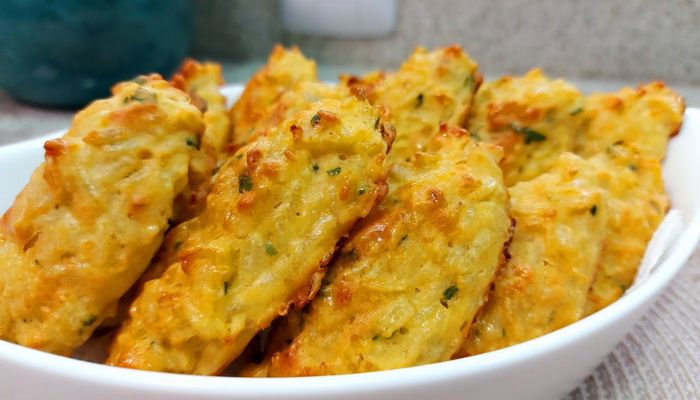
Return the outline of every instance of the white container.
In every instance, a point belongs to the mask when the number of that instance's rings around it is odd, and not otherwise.
[[[33,399],[102,400],[147,399],[151,400],[252,399],[280,400],[285,399],[403,399],[553,399],[565,394],[578,384],[626,334],[685,263],[700,239],[700,191],[697,186],[700,179],[700,109],[687,109],[682,132],[670,142],[663,170],[666,185],[673,208],[680,211],[683,225],[681,232],[667,253],[665,259],[649,277],[615,303],[595,314],[560,330],[521,344],[493,352],[467,358],[423,366],[390,371],[339,376],[296,378],[247,378],[190,376],[131,370],[95,364],[41,352],[6,342],[0,341],[0,400]],[[0,148],[0,179],[3,189],[0,193],[0,209],[9,206],[43,156],[42,144],[49,136]],[[231,101],[241,93],[241,86],[227,88],[225,92]]]
[[[282,20],[285,30],[292,33],[345,39],[376,38],[390,35],[395,29],[397,20],[397,0],[281,0],[280,5]]]

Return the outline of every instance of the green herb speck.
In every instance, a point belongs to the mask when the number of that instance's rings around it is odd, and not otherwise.
[[[314,163],[312,166],[312,168],[314,172],[318,172],[320,168],[319,165]]]
[[[360,257],[359,256],[357,253],[356,249],[352,248],[354,249],[352,249],[345,253],[345,256],[352,260],[356,260]]]
[[[191,147],[198,149],[199,149],[200,142],[198,138],[196,137],[188,137],[186,140],[186,144]]]
[[[341,171],[341,167],[336,167],[332,169],[326,171],[328,175],[333,176],[338,175]]]
[[[141,103],[148,102],[156,102],[156,95],[142,87],[139,87],[132,95],[125,97],[123,103],[127,104],[131,102],[137,102]]]
[[[267,255],[272,256],[276,255],[277,253],[277,251],[270,242],[269,242],[265,244],[265,251]]]
[[[367,190],[363,187],[360,187],[358,190],[358,195],[363,195],[366,191]]]
[[[590,209],[589,211],[591,215],[595,216],[597,212],[597,205],[593,205]]]
[[[628,165],[628,167],[631,171],[635,171],[637,170],[637,166],[633,164],[629,164],[631,165]]]
[[[459,290],[459,288],[455,285],[453,285],[449,287],[443,292],[443,299],[447,300],[451,300],[454,296]]]
[[[530,128],[521,126],[515,123],[511,123],[511,128],[517,133],[524,135],[525,140],[525,144],[529,144],[533,142],[540,142],[545,141],[547,137],[541,133]]]
[[[223,290],[225,296],[228,292],[229,286],[229,282],[227,281],[225,281],[223,285]]]
[[[375,130],[378,129],[380,123],[380,119],[378,116],[375,120],[374,124],[374,128]]]
[[[88,327],[94,324],[97,320],[97,316],[93,314],[90,314],[86,319],[82,321],[82,326],[84,327]]]
[[[311,121],[312,126],[316,126],[320,124],[321,119],[320,115],[317,113],[311,118],[310,122]]]
[[[408,235],[409,234],[404,234],[400,239],[399,244],[402,244],[406,239],[407,241]]]
[[[250,176],[245,174],[243,174],[238,177],[239,183],[239,193],[244,193],[244,192],[252,190],[253,184],[252,180]]]
[[[570,115],[576,115],[582,112],[583,110],[584,109],[580,107],[578,108],[577,108],[570,112]]]
[[[471,74],[467,76],[464,81],[464,86],[467,87],[472,87],[474,82],[473,74],[472,76]]]
[[[424,101],[424,97],[423,93],[422,93],[417,96],[416,101],[415,108],[417,108],[421,107]]]

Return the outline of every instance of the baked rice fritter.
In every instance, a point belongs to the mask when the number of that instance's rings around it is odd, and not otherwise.
[[[188,96],[155,75],[116,85],[111,98],[96,101],[77,114],[69,131],[63,137],[45,142],[45,161],[36,169],[29,182],[3,217],[0,234],[0,338],[45,351],[67,354],[87,340],[95,328],[116,312],[117,301],[141,275],[160,245],[173,213],[174,200],[187,184],[188,164],[203,127],[201,112],[190,103]]]
[[[575,322],[583,316],[588,292],[596,270],[608,218],[607,192],[599,185],[600,177],[596,166],[570,153],[563,154],[551,170],[530,181],[519,183],[508,190],[511,200],[511,214],[515,221],[514,234],[508,250],[510,258],[497,277],[494,288],[481,314],[477,319],[463,348],[462,355],[479,354],[515,344],[537,337]]]
[[[227,150],[230,142],[230,123],[225,98],[219,90],[224,83],[221,65],[214,63],[201,63],[188,58],[171,80],[174,86],[189,94],[192,103],[200,109],[204,116],[205,130],[198,144],[198,151],[194,153],[190,163],[188,186],[178,200],[176,215],[178,221],[186,220],[198,214],[203,206],[204,200],[210,189],[213,172],[225,161],[228,156]]]
[[[381,111],[383,123],[392,124],[396,131],[396,138],[388,158],[391,163],[410,160],[416,152],[425,150],[427,145],[437,133],[440,125],[455,126],[464,126],[470,111],[473,95],[483,79],[476,63],[457,45],[431,51],[418,47],[397,71],[391,73],[373,72],[362,78],[341,77],[341,85],[346,87],[357,96],[364,96]]]
[[[481,85],[475,96],[472,114],[468,123],[470,133],[481,139],[500,146],[504,149],[504,158],[500,165],[504,172],[504,182],[510,187],[521,181],[526,181],[536,177],[551,168],[562,153],[573,150],[574,140],[580,129],[583,97],[576,88],[561,80],[550,80],[539,69],[535,69],[520,77],[507,76]]]
[[[122,326],[112,346],[108,364],[140,369],[199,374],[216,374],[236,358],[255,334],[269,325],[274,318],[285,314],[290,306],[300,307],[314,296],[339,239],[348,232],[357,219],[364,217],[386,192],[384,162],[387,145],[375,124],[376,112],[369,104],[348,96],[345,100],[328,99],[306,105],[306,109],[237,151],[219,171],[204,209],[200,215],[174,229],[166,244],[166,257],[174,260],[160,277],[146,282],[130,309],[130,319]]]
[[[577,138],[576,149],[579,154],[589,157],[611,176],[605,183],[612,196],[611,215],[606,238],[599,263],[599,270],[590,292],[586,316],[608,305],[619,298],[631,286],[649,241],[669,208],[669,202],[665,193],[661,172],[661,161],[664,156],[669,138],[679,132],[685,107],[682,97],[661,82],[652,82],[633,89],[625,88],[615,93],[605,93],[593,94],[586,99],[583,114],[585,128],[582,135]]]
[[[663,159],[669,138],[678,133],[682,124],[685,107],[682,97],[659,81],[641,85],[635,89],[625,88],[615,93],[599,93],[588,96],[585,101],[582,114],[585,126],[582,135],[577,136],[575,151],[586,158],[606,151],[609,145],[626,143],[634,147],[641,156]]]
[[[243,92],[230,111],[230,117],[233,135],[233,146],[238,147],[247,143],[254,132],[262,130],[258,123],[270,115],[279,98],[297,84],[301,82],[318,82],[316,63],[306,58],[296,46],[288,50],[278,45],[273,50],[265,66],[253,75],[247,84]],[[271,128],[278,124],[266,127]]]
[[[511,222],[508,215],[507,195],[497,163],[501,153],[489,145],[475,145],[463,129],[451,129],[416,155],[413,163],[397,163],[392,174],[392,188],[387,198],[357,226],[330,268],[319,295],[310,305],[310,311],[301,313],[300,332],[288,347],[273,355],[262,368],[253,367],[253,375],[292,376],[338,374],[385,370],[448,360],[457,351],[503,260],[503,248],[510,235]]]
[[[609,146],[605,152],[593,157],[588,161],[596,165],[604,179],[603,186],[609,193],[609,215],[603,246],[598,264],[598,270],[588,296],[585,315],[588,315],[608,305],[619,298],[632,284],[648,243],[656,229],[663,219],[669,207],[669,200],[664,190],[660,161],[654,158],[641,155],[634,147],[621,144]]]

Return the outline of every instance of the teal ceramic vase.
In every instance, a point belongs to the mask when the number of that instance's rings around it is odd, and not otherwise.
[[[156,72],[166,75],[172,73],[187,54],[189,47],[191,4],[186,0],[2,0],[0,7],[0,87],[19,100],[37,105],[63,107],[79,107],[94,99],[108,95],[110,87],[115,83],[143,73]]]

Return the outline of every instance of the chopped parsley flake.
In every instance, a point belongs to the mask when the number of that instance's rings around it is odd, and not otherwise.
[[[88,327],[93,325],[97,320],[97,316],[93,314],[90,314],[86,319],[82,321],[82,325],[85,327]]]
[[[404,234],[400,239],[399,244],[401,244],[408,238],[408,234]]]
[[[137,102],[141,103],[148,102],[156,102],[156,95],[142,87],[140,87],[131,95],[124,98],[124,104],[127,104],[131,102]]]
[[[474,79],[472,75],[471,74],[467,76],[464,81],[464,86],[467,87],[472,87],[474,82]]]
[[[590,209],[589,211],[591,215],[595,216],[597,212],[597,205],[593,205]]]
[[[525,144],[529,144],[533,142],[540,142],[545,141],[547,137],[541,133],[530,128],[521,126],[515,123],[511,123],[511,128],[517,133],[524,135],[525,140]]]
[[[196,137],[188,137],[186,140],[186,144],[191,147],[193,147],[197,149],[199,149],[200,143],[199,139]]]
[[[374,129],[378,129],[380,123],[380,119],[378,116],[375,120],[374,125]]]
[[[239,193],[244,193],[244,192],[252,190],[253,184],[251,177],[248,175],[244,174],[239,176],[238,181],[239,179]]]
[[[449,287],[443,292],[443,299],[446,300],[451,300],[454,296],[459,290],[459,288],[455,285],[453,285]]]
[[[352,249],[345,253],[345,257],[346,256],[352,260],[356,260],[360,257],[359,256],[357,253],[356,249],[352,248],[354,249]]]
[[[276,255],[277,253],[277,251],[270,242],[269,242],[265,244],[265,251],[267,255],[272,256]]]
[[[422,93],[417,96],[416,101],[415,108],[417,108],[421,107],[424,101],[424,97],[423,93]]]
[[[223,287],[223,291],[225,296],[228,292],[229,286],[229,282],[227,281],[225,281]]]
[[[320,124],[321,118],[319,114],[317,113],[311,118],[311,122],[312,126],[316,127],[317,126]]]
[[[332,169],[326,171],[328,175],[333,176],[338,175],[341,171],[341,167],[336,167]]]
[[[319,171],[320,168],[319,165],[314,163],[312,167],[313,171],[315,172]]]
[[[583,110],[584,109],[580,107],[570,112],[570,115],[576,115],[582,112]]]

